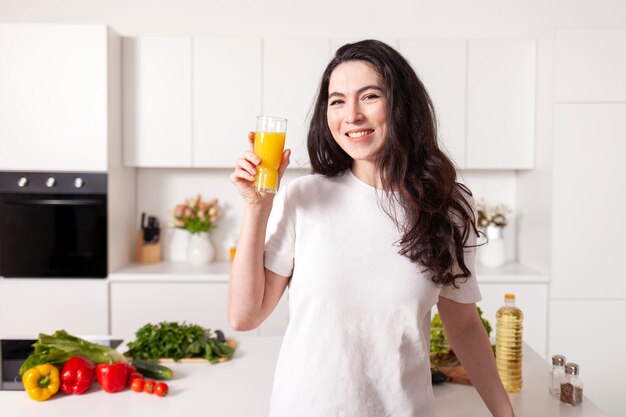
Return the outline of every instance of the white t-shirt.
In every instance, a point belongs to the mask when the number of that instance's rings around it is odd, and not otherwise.
[[[441,296],[463,303],[478,302],[481,297],[473,272],[475,249],[466,251],[466,263],[473,275],[457,289],[451,286],[440,289],[407,258],[398,254],[400,233],[392,221],[381,209],[382,193],[358,179],[349,171],[331,179],[317,174],[300,177],[281,190],[276,197],[268,226],[265,250],[265,267],[282,276],[291,276],[289,287],[289,322],[278,358],[270,407],[270,417],[425,417],[434,416],[429,354],[431,308]]]

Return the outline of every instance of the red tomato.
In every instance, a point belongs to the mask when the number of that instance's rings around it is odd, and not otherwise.
[[[133,373],[129,375],[129,383],[133,381],[135,379],[144,379],[144,377],[141,373],[135,372],[133,372]]]
[[[155,389],[156,381],[151,379],[150,380],[146,380],[144,384],[144,392],[148,393],[149,394],[153,394]]]
[[[169,388],[167,384],[163,382],[158,382],[160,383],[157,383],[155,388],[155,392],[157,396],[164,397],[168,392]]]
[[[144,380],[139,378],[136,378],[131,381],[130,386],[131,390],[135,392],[142,392],[144,389]]]

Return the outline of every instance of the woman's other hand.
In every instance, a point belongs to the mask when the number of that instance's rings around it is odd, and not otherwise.
[[[230,176],[231,180],[247,204],[255,205],[260,204],[265,201],[272,201],[275,194],[259,192],[255,189],[254,182],[254,178],[257,172],[257,166],[261,163],[261,159],[254,153],[254,132],[248,132],[249,148],[238,161],[234,172]],[[279,183],[290,161],[289,162],[291,151],[289,149],[284,150],[279,170]]]

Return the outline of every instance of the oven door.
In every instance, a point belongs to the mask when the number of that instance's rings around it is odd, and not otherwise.
[[[6,193],[0,195],[0,276],[11,277],[105,278],[107,274],[107,208],[106,195],[75,194],[40,194]]]

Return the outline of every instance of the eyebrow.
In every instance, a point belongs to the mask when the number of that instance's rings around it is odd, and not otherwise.
[[[374,85],[370,85],[361,88],[355,93],[360,94],[365,91],[371,89],[377,90],[381,92],[382,93],[384,93],[384,91],[381,87]],[[345,97],[345,95],[341,93],[337,92],[333,92],[329,94],[328,98],[335,97]]]

